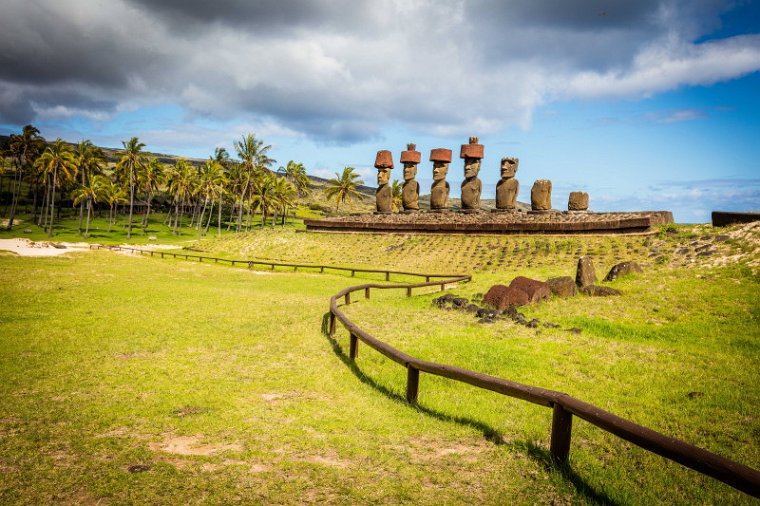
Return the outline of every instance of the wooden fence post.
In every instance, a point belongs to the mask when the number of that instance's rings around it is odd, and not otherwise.
[[[559,404],[555,403],[553,407],[552,428],[550,446],[550,453],[553,460],[559,464],[566,463],[569,455],[571,439],[572,425],[572,413],[566,410]]]
[[[248,269],[251,270],[253,269],[253,262],[249,262],[248,265]]]
[[[350,335],[349,352],[349,356],[351,360],[355,360],[358,355],[358,337],[352,333]]]
[[[407,287],[406,292],[407,290],[407,297],[411,297],[412,295],[412,289],[411,287]]]
[[[370,298],[370,288],[368,287],[366,288],[365,289],[365,298],[368,299]]]
[[[335,314],[331,312],[330,314],[329,327],[329,334],[332,338],[335,334],[336,328],[336,318]]]
[[[345,294],[345,305],[349,305],[351,301],[350,296],[350,292],[349,292]]]
[[[412,403],[416,403],[418,398],[419,378],[419,370],[415,368],[408,364],[407,369],[407,383],[406,398],[408,402]]]
[[[385,275],[385,280],[388,281],[390,280],[390,272],[386,272]]]

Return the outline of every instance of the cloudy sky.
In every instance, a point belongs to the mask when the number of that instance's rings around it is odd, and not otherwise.
[[[250,131],[272,146],[271,154],[281,166],[291,159],[304,163],[311,174],[328,176],[350,164],[374,184],[374,152],[388,148],[398,155],[407,142],[416,142],[426,161],[430,148],[447,147],[456,151],[472,135],[479,136],[487,151],[481,174],[485,198],[493,198],[501,156],[519,156],[520,201],[527,201],[534,179],[553,179],[555,208],[565,209],[569,190],[588,190],[593,210],[670,209],[680,222],[708,222],[710,210],[760,210],[760,0],[615,0],[493,0],[311,0],[3,0],[0,21],[0,135],[17,131],[32,122],[46,138],[89,139],[103,146],[120,146],[121,141],[137,135],[151,151],[203,158]],[[462,178],[462,163],[455,159],[448,177],[456,191]],[[418,175],[424,191],[429,189],[431,164],[423,161]]]

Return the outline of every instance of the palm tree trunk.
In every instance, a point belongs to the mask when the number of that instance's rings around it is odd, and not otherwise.
[[[108,232],[110,233],[112,229],[114,210],[114,206],[115,205],[111,204],[109,210],[109,217],[108,221],[109,225],[108,228]]]
[[[84,237],[88,237],[89,233],[89,227],[91,216],[92,203],[91,199],[87,199],[87,212],[86,225]]]
[[[51,210],[50,215],[50,220],[47,237],[52,237],[54,218],[54,212],[55,208],[54,204],[55,200],[55,189],[57,181],[57,164],[54,169],[52,185],[51,193],[50,210]]]
[[[223,201],[221,197],[221,195],[219,199],[218,220],[218,236],[221,236],[221,223],[222,213]]]
[[[209,212],[209,213],[207,221],[205,227],[204,232],[204,236],[208,234],[208,232],[213,215],[213,211],[214,203],[212,199],[211,209],[210,207]]]
[[[22,171],[17,168],[14,178],[15,186],[12,197],[8,223],[7,228],[9,230],[12,228],[15,216],[18,200],[18,194],[20,193],[21,183],[23,176]]]
[[[134,167],[130,166],[129,180],[130,186],[130,203],[129,214],[127,239],[131,239],[132,222],[134,199],[134,188],[133,173]]]

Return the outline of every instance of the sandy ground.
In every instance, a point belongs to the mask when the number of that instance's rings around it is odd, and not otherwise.
[[[9,251],[15,253],[20,256],[55,256],[75,251],[89,251],[89,244],[84,242],[80,243],[55,243],[58,247],[53,246],[53,243],[41,241],[42,242],[35,242],[28,239],[20,238],[12,239],[0,239],[0,250]]]
[[[16,238],[12,239],[0,239],[0,250],[9,251],[21,256],[55,256],[73,252],[91,251],[89,247],[89,243],[83,242],[74,243],[62,242],[53,242],[42,241],[36,242],[29,239],[21,238]],[[147,250],[154,249],[175,249],[179,247],[175,245],[150,244],[138,247]],[[134,248],[139,246],[124,244],[122,247],[130,247]]]

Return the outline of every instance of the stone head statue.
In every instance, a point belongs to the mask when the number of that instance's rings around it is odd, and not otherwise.
[[[452,154],[451,149],[438,148],[431,150],[430,159],[433,163],[433,183],[431,189],[431,195],[430,202],[431,210],[442,210],[446,209],[448,205],[449,185],[446,178]]]
[[[401,157],[401,161],[404,167],[403,176],[405,181],[410,181],[415,179],[417,171],[417,166],[421,160],[421,153],[416,150],[416,145],[411,143],[407,145],[407,150],[402,152]]]
[[[392,211],[392,200],[391,191],[389,185],[390,176],[393,165],[392,155],[390,151],[386,150],[381,150],[377,152],[374,166],[378,171],[377,181],[378,185],[376,192],[376,206],[377,212],[384,213],[388,213]]]
[[[505,157],[501,159],[501,178],[508,178],[515,177],[519,164],[519,159],[517,158]]]
[[[445,181],[447,175],[452,153],[450,149],[439,148],[431,150],[430,160],[433,162],[433,181]]]
[[[470,137],[468,144],[461,145],[460,158],[464,159],[464,174],[465,178],[461,186],[461,204],[463,210],[476,210],[480,209],[480,197],[482,189],[482,182],[477,178],[481,164],[481,160],[484,155],[484,149],[483,145],[478,143],[478,137]]]
[[[391,168],[378,168],[377,182],[378,186],[386,185],[389,183],[391,172]]]
[[[464,174],[465,178],[473,178],[478,176],[481,164],[481,160],[484,155],[484,148],[482,144],[478,144],[478,137],[469,137],[469,143],[461,146],[460,154],[460,158],[464,159]]]

